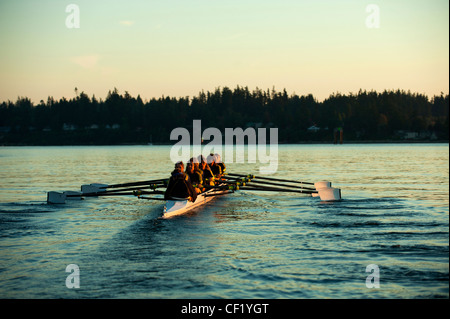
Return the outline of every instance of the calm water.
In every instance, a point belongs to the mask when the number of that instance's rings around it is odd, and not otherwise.
[[[168,220],[158,219],[164,202],[139,200],[131,197],[101,198],[68,202],[64,205],[47,205],[46,191],[79,190],[80,185],[94,182],[117,183],[167,177],[173,166],[169,158],[170,146],[64,147],[0,147],[0,298],[449,298],[449,144],[429,145],[386,145],[308,145],[280,146],[277,177],[310,181],[331,180],[333,185],[342,189],[343,202],[323,203],[318,199],[290,193],[280,194],[243,191],[217,199],[211,204],[191,214]],[[77,264],[80,269],[80,289],[67,289],[65,282],[68,275],[65,271],[68,264]],[[369,263],[378,265],[380,273],[380,289],[366,288],[366,267]],[[258,174],[258,164],[228,164],[228,172]]]

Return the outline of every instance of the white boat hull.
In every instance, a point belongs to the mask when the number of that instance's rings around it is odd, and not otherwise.
[[[184,214],[194,209],[203,205],[217,197],[213,195],[219,195],[228,191],[224,190],[215,190],[213,189],[198,195],[195,202],[191,202],[187,200],[168,200],[165,205],[162,218],[169,218],[180,215]]]

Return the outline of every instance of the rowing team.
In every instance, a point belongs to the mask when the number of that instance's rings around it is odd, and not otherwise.
[[[197,157],[193,157],[187,162],[186,171],[182,161],[177,162],[169,180],[168,186],[163,197],[167,200],[172,199],[187,199],[190,201],[195,202],[198,194],[203,192],[206,190],[205,186],[214,186],[216,180],[220,179],[226,170],[225,164],[221,160],[220,154],[210,154],[206,159],[202,154]]]

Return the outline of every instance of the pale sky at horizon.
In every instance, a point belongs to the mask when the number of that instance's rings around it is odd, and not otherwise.
[[[213,91],[218,87],[248,86],[250,90],[257,88],[283,90],[300,95],[312,94],[320,101],[337,91],[346,94],[363,90],[407,90],[428,95],[448,94],[449,80],[449,6],[448,0],[349,0],[345,1],[329,0],[228,1],[204,0],[127,1],[45,0],[40,1],[24,0],[8,1],[0,0],[0,101],[15,101],[18,96],[26,96],[36,103],[50,96],[72,98],[76,87],[90,96],[105,98],[108,91],[115,87],[122,93],[127,90],[133,97],[139,95],[145,100],[164,95],[174,97],[197,96],[200,91]],[[67,28],[66,19],[71,13],[66,13],[66,6],[72,3],[80,8],[80,28]],[[370,3],[379,7],[380,28],[368,28],[365,21],[371,13],[365,10]]]

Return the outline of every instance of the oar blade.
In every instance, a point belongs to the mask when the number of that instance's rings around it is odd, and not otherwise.
[[[322,188],[330,188],[332,187],[331,182],[327,181],[318,181],[320,182],[315,182],[314,185],[317,191],[318,190]]]
[[[337,188],[329,187],[327,188],[322,188],[318,190],[319,198],[320,196],[321,201],[340,201],[342,198],[341,193],[341,189]]]
[[[66,194],[61,192],[51,191],[47,193],[47,203],[52,204],[64,204],[66,199]]]

